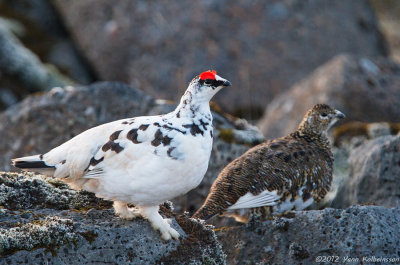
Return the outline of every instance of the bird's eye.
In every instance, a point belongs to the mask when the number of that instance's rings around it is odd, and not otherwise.
[[[205,84],[210,85],[212,82],[212,80],[210,79],[206,79],[204,80]]]
[[[327,113],[322,113],[321,112],[320,117],[325,119],[325,117],[326,119],[328,115],[327,114]]]

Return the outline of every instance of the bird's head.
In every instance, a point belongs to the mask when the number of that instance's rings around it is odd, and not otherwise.
[[[215,71],[208,71],[204,72],[194,78],[190,83],[186,93],[191,94],[192,98],[201,101],[210,101],[213,96],[220,90],[223,88],[232,85],[229,81],[217,75]]]
[[[317,133],[318,134],[322,133],[326,133],[331,126],[337,121],[346,117],[341,111],[337,110],[326,104],[317,104],[308,111],[304,117],[299,127],[300,130],[305,130],[309,132]]]

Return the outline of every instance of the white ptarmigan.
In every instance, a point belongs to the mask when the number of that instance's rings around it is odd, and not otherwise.
[[[135,117],[116,121],[101,125],[87,130],[61,145],[44,154],[13,159],[13,165],[24,170],[37,172],[54,177],[68,183],[73,189],[84,189],[94,193],[99,197],[114,201],[115,212],[124,219],[131,219],[141,216],[149,220],[154,229],[159,230],[164,240],[179,239],[179,233],[171,227],[169,219],[163,219],[159,212],[159,204],[178,196],[184,194],[199,185],[207,170],[212,147],[213,137],[212,117],[209,105],[210,99],[223,87],[230,86],[230,82],[217,75],[215,71],[206,71],[192,80],[176,109],[172,112],[164,115]],[[135,204],[135,208],[128,208],[127,203]]]

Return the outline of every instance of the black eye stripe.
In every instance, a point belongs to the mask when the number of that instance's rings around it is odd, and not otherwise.
[[[201,84],[206,83],[204,84],[210,85],[214,87],[217,87],[223,85],[224,82],[221,80],[210,79],[206,79],[204,80],[200,80],[200,82]]]

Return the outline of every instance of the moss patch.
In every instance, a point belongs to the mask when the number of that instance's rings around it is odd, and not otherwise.
[[[219,129],[220,135],[219,133],[219,138],[225,142],[228,143],[233,143],[235,139],[233,129]]]

